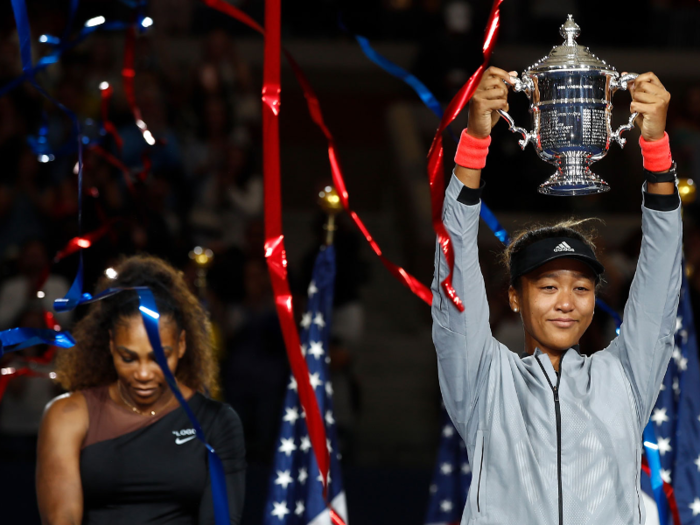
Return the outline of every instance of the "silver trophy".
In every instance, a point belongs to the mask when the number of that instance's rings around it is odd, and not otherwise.
[[[516,126],[511,116],[506,111],[498,111],[508,122],[511,131],[522,134],[523,138],[518,142],[523,150],[531,142],[541,158],[556,167],[558,171],[539,187],[539,193],[562,196],[594,194],[609,191],[609,185],[590,170],[590,165],[606,155],[613,139],[623,148],[627,140],[620,135],[633,128],[637,113],[632,114],[627,124],[612,132],[611,123],[613,94],[619,89],[626,90],[628,82],[639,76],[633,73],[621,75],[611,66],[591,53],[589,49],[577,44],[576,40],[581,30],[570,14],[559,32],[566,39],[562,45],[554,47],[550,53],[526,70],[513,86],[515,92],[523,91],[529,97],[533,131],[528,131]]]

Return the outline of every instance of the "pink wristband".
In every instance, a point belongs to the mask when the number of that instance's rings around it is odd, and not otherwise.
[[[646,170],[653,172],[663,172],[669,170],[672,165],[672,159],[669,142],[669,135],[664,131],[664,137],[657,141],[649,142],[640,136],[639,142],[643,158],[643,165]]]
[[[455,163],[463,167],[471,169],[483,169],[485,166],[491,140],[490,136],[482,139],[476,138],[468,134],[465,128],[462,133],[455,157]]]

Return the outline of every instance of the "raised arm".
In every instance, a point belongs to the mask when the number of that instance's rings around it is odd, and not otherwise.
[[[620,335],[610,346],[611,352],[617,354],[628,377],[637,405],[640,429],[645,426],[657,397],[674,345],[674,335],[682,273],[682,227],[679,196],[674,182],[649,182],[653,180],[664,180],[670,164],[670,154],[664,145],[668,140],[665,130],[666,115],[670,96],[653,72],[638,76],[631,89],[633,99],[631,110],[640,112],[642,136],[641,142],[645,161],[645,168],[651,171],[643,187],[642,230],[643,235],[640,256],[624,312]]]
[[[83,495],[79,464],[81,444],[87,432],[88,422],[87,406],[84,397],[79,393],[62,395],[49,404],[44,415],[39,432],[36,480],[37,496],[42,525],[80,525],[83,517]]]
[[[487,147],[486,143],[492,128],[498,120],[497,109],[507,109],[507,88],[503,80],[511,82],[509,73],[491,66],[486,72],[469,106],[469,129],[464,131],[457,159],[458,163],[447,189],[443,212],[444,224],[451,238],[455,256],[453,284],[466,309],[460,313],[453,305],[440,286],[450,270],[438,244],[436,248],[435,272],[431,288],[433,293],[432,311],[433,323],[432,334],[438,357],[438,372],[443,399],[449,414],[459,431],[463,433],[488,373],[493,353],[498,343],[492,337],[489,322],[489,309],[478,258],[477,238],[479,222],[481,183],[481,170],[484,154],[479,163],[479,155],[469,151],[469,144],[473,144],[475,149]]]

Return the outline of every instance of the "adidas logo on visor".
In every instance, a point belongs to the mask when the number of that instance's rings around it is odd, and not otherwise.
[[[567,252],[575,252],[575,251],[569,244],[564,241],[563,241],[555,247],[553,251],[556,252],[562,252],[566,251]]]

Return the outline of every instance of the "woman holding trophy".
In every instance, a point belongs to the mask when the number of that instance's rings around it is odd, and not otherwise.
[[[578,342],[593,320],[596,292],[605,269],[596,257],[595,246],[576,223],[569,222],[523,232],[515,238],[504,254],[511,277],[508,298],[511,309],[521,315],[527,356],[522,359],[492,337],[489,325],[489,308],[478,260],[477,239],[482,179],[492,128],[500,118],[498,111],[508,109],[506,84],[515,85],[515,74],[493,67],[487,70],[469,106],[468,128],[463,132],[455,160],[457,164],[446,192],[443,219],[455,249],[454,287],[466,306],[463,314],[454,308],[439,283],[448,273],[448,264],[438,246],[432,292],[433,339],[437,350],[440,385],[447,410],[465,442],[472,468],[472,481],[462,523],[547,525],[580,524],[642,524],[645,514],[639,479],[643,430],[649,418],[671,355],[681,279],[681,251],[682,229],[680,206],[665,125],[670,96],[654,73],[645,73],[630,82],[631,111],[638,112],[644,170],[631,169],[630,177],[642,171],[642,247],[619,334],[607,348],[588,357],[579,353]]]

